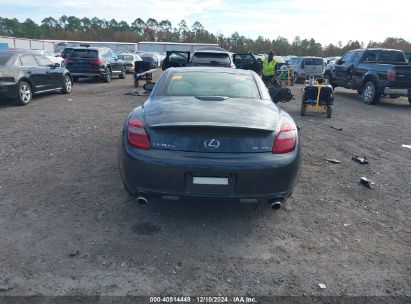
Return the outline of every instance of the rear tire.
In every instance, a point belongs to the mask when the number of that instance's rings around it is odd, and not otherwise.
[[[367,81],[363,87],[362,94],[362,101],[366,104],[376,104],[379,100],[381,96],[381,93],[378,92],[377,89],[376,85],[374,81]]]
[[[24,81],[20,81],[18,85],[18,95],[16,99],[16,104],[20,106],[24,106],[28,104],[29,104],[32,99],[32,89],[29,83]]]
[[[112,77],[112,73],[110,68],[108,66],[105,70],[105,75],[103,79],[104,82],[107,83],[111,82]]]
[[[137,88],[139,85],[139,80],[134,80],[134,86]]]
[[[63,79],[63,86],[62,93],[66,94],[70,94],[72,90],[72,86],[73,84],[72,80],[70,76],[66,75]]]
[[[331,118],[332,114],[332,107],[333,106],[329,105],[327,107],[327,118]]]
[[[298,74],[296,73],[294,73],[294,83],[298,83],[299,79]]]

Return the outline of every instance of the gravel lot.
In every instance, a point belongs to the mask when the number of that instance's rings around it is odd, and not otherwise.
[[[303,153],[302,170],[299,183],[284,209],[274,212],[267,208],[216,202],[181,202],[153,201],[148,205],[140,206],[131,201],[123,189],[117,166],[117,144],[124,119],[133,107],[143,103],[146,97],[137,97],[123,94],[133,91],[132,76],[123,80],[114,79],[109,85],[93,80],[83,80],[75,86],[71,95],[53,94],[36,97],[28,107],[16,107],[6,101],[0,104],[0,287],[0,295],[283,295],[365,295],[374,296],[411,295],[411,150],[400,145],[411,144],[411,107],[406,99],[386,100],[375,106],[364,105],[355,92],[337,88],[333,117],[327,120],[325,114],[313,113],[301,118],[299,114],[301,84],[292,88],[298,99],[280,106],[289,112],[301,127]],[[369,189],[358,183],[363,175],[376,183],[375,189]],[[371,164],[363,166],[351,160],[352,155],[366,156]],[[335,158],[341,160],[340,164],[327,163],[323,158]],[[324,283],[327,289],[320,289],[318,283]],[[340,132],[330,126],[344,128]]]

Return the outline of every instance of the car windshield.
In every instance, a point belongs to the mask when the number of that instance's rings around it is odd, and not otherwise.
[[[145,57],[148,58],[153,58],[154,56],[154,54],[152,53],[142,53],[139,55],[143,58]]]
[[[306,58],[305,63],[307,65],[322,65],[323,63],[323,59],[317,58]]]
[[[223,53],[213,53],[199,52],[194,54],[192,59],[192,63],[197,64],[209,64],[222,65],[226,65],[231,63],[230,61],[229,54]]]
[[[96,50],[82,49],[74,49],[71,53],[70,57],[75,58],[88,58],[97,59],[98,57],[98,53]]]
[[[12,53],[0,53],[0,66],[5,66],[13,55]]]
[[[118,57],[123,60],[130,61],[134,61],[134,57],[131,55],[119,55]]]
[[[191,71],[189,72],[179,72],[171,73],[166,83],[164,90],[164,96],[195,96],[199,97],[216,96],[221,96],[235,98],[261,99],[257,85],[252,75],[248,75],[232,73],[220,72]]]

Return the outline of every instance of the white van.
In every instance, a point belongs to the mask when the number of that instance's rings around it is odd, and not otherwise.
[[[302,81],[309,78],[310,76],[314,76],[314,78],[324,78],[324,67],[325,69],[324,59],[320,57],[303,56],[301,57],[296,57],[289,59],[288,66],[294,70],[294,82]]]

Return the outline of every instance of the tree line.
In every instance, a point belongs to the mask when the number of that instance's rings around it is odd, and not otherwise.
[[[236,32],[229,36],[225,36],[219,33],[215,34],[209,31],[198,21],[194,22],[190,27],[185,20],[182,20],[174,27],[169,20],[158,20],[151,18],[145,21],[139,17],[130,24],[124,21],[117,22],[114,18],[108,21],[104,19],[69,16],[64,15],[57,19],[50,17],[44,18],[39,25],[29,18],[22,22],[15,18],[11,19],[0,17],[0,35],[11,36],[22,38],[91,41],[107,41],[128,42],[153,41],[196,43],[218,43],[221,47],[234,52],[266,53],[271,50],[275,51],[276,55],[295,55],[300,56],[305,55],[320,56],[324,57],[341,55],[349,50],[364,47],[379,47],[400,49],[406,52],[411,52],[411,42],[398,38],[389,37],[381,42],[371,41],[367,43],[356,41],[348,41],[344,46],[342,43],[323,45],[313,39],[302,39],[297,35],[292,41],[280,36],[273,40],[260,36],[255,39],[248,38]]]

